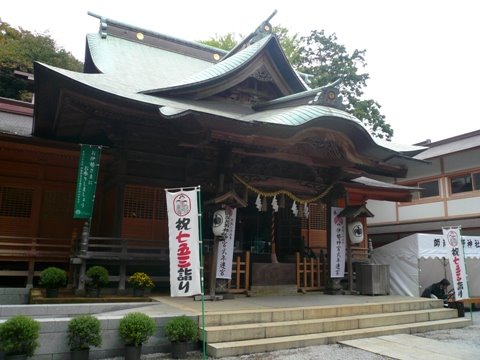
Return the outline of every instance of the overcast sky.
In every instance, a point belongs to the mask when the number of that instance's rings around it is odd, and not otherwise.
[[[244,0],[235,2],[222,0],[147,1],[99,0],[62,1],[50,0],[25,0],[19,3],[12,1],[1,1],[0,18],[11,25],[38,32],[48,32],[57,43],[83,61],[86,33],[98,31],[99,20],[86,14],[88,11],[136,26],[188,40],[202,40],[231,32],[244,35],[251,32],[274,11],[279,11],[270,23],[287,27],[291,34],[305,35],[315,29],[337,34],[339,43],[344,44],[349,52],[355,49],[366,49],[367,71],[371,78],[367,84],[366,97],[375,99],[381,104],[383,113],[395,132],[393,142],[411,144],[428,139],[435,141],[480,129],[480,116],[476,109],[480,95],[480,2],[476,0],[347,0],[323,1]]]

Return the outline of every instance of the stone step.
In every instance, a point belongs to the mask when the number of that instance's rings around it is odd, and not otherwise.
[[[452,319],[447,319],[376,327],[348,330],[278,337],[216,343],[207,343],[207,354],[215,358],[273,351],[319,345],[331,344],[346,340],[396,334],[410,334],[438,330],[463,327],[471,325],[472,321],[466,318],[456,318]]]
[[[419,322],[448,319],[457,317],[457,313],[456,309],[451,309],[439,308],[437,309],[420,310],[388,313],[381,313],[362,315],[346,316],[342,317],[284,321],[244,324],[227,325],[219,326],[205,326],[207,343],[233,341],[299,335],[346,330],[370,328],[374,327]]]
[[[229,325],[255,323],[267,323],[279,321],[287,321],[312,319],[333,318],[346,316],[363,315],[375,313],[385,313],[422,310],[438,308],[443,308],[443,301],[430,299],[417,298],[403,301],[356,304],[345,304],[341,306],[336,305],[289,308],[275,308],[218,312],[212,312],[205,314],[205,326]]]

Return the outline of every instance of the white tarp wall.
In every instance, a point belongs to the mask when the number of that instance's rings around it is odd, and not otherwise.
[[[401,239],[373,250],[372,257],[372,264],[388,264],[390,271],[390,288],[391,294],[409,296],[420,296],[424,288],[446,277],[453,284],[448,258],[448,254],[444,241],[443,235],[429,234],[422,234],[418,233]],[[480,236],[461,236],[465,243],[464,248],[469,292],[471,297],[480,296]]]

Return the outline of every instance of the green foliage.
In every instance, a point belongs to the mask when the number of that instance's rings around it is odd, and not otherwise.
[[[68,322],[67,337],[69,346],[71,350],[83,350],[88,349],[92,346],[97,347],[102,344],[102,340],[100,330],[100,321],[95,317],[91,315],[81,315],[73,318]]]
[[[199,42],[216,48],[221,49],[228,51],[232,50],[237,44],[238,42],[234,33],[227,33],[227,34],[223,36],[219,36],[217,35],[213,37],[208,40],[200,41]]]
[[[39,285],[42,287],[52,289],[63,287],[66,285],[67,278],[66,271],[62,269],[55,267],[48,267],[41,272],[40,277]]]
[[[119,328],[119,332],[120,336],[127,346],[128,345],[139,346],[146,342],[150,336],[152,336],[156,328],[155,322],[152,318],[145,314],[138,312],[134,312],[125,315],[120,321]]]
[[[21,28],[17,29],[11,27],[8,23],[0,21],[0,96],[14,99],[30,101],[32,97],[31,91],[26,80],[15,77],[14,72],[16,70],[28,73],[33,73],[33,63],[36,61],[66,69],[76,71],[82,71],[84,65],[79,61],[70,53],[59,47],[49,34],[39,34],[28,31]]]
[[[166,323],[165,328],[165,333],[168,339],[172,342],[183,342],[196,341],[198,337],[198,326],[196,322],[192,319],[184,315],[173,318]]]
[[[96,266],[90,267],[86,272],[86,276],[88,277],[87,284],[90,287],[99,289],[107,285],[109,281],[109,274],[107,269],[101,266]]]
[[[39,336],[40,326],[39,322],[29,317],[20,315],[11,318],[1,325],[0,326],[0,349],[8,355],[21,355],[25,354],[28,356],[32,356],[39,345],[37,341]]]
[[[294,66],[299,65],[300,61],[300,54],[299,49],[301,41],[298,34],[290,35],[288,29],[284,27],[280,26],[273,26],[273,32],[278,38],[282,48],[290,63]]]
[[[393,135],[393,129],[385,120],[385,116],[381,114],[379,103],[371,99],[363,99],[363,90],[366,86],[366,82],[370,78],[369,74],[362,70],[366,65],[366,50],[355,50],[349,53],[344,45],[340,44],[335,33],[328,35],[322,30],[312,30],[309,36],[301,37],[297,34],[290,35],[287,28],[280,26],[274,26],[273,31],[279,39],[280,44],[292,66],[300,72],[310,75],[310,81],[309,86],[313,88],[320,87],[341,79],[342,83],[340,89],[348,112],[355,116],[364,124],[371,134],[379,138],[391,139]],[[230,51],[237,43],[234,35],[230,33],[225,36],[217,36],[203,43]]]
[[[129,277],[127,281],[135,288],[143,289],[150,288],[154,287],[154,284],[150,277],[145,273],[143,272],[136,272],[131,276]]]
[[[312,75],[310,86],[314,88],[330,84],[338,79],[342,80],[340,91],[346,101],[346,110],[359,118],[374,136],[390,140],[393,135],[393,129],[385,122],[385,118],[380,112],[380,106],[376,101],[362,99],[363,90],[370,75],[362,70],[366,66],[365,55],[367,50],[358,50],[348,53],[345,46],[339,43],[336,34],[325,35],[324,30],[319,31],[313,30],[308,37],[301,37],[300,54],[298,71]]]

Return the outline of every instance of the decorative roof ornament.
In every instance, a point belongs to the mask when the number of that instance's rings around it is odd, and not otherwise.
[[[277,12],[277,10],[273,10],[275,11],[264,21],[258,26],[256,30],[246,37],[239,43],[228,53],[222,58],[222,61],[232,56],[240,51],[257,42],[266,36],[272,33],[272,27],[269,22]]]
[[[341,83],[341,78],[332,83],[327,85],[323,87],[316,89],[318,90],[312,99],[308,101],[308,105],[320,105],[332,107],[343,110],[345,110],[345,106],[343,103],[343,99],[337,86]]]
[[[100,20],[99,32],[101,36],[102,40],[103,39],[107,38],[107,22],[105,17],[101,17]]]
[[[319,105],[327,107],[332,107],[340,110],[345,111],[345,106],[340,92],[339,85],[343,80],[339,79],[332,83],[318,88],[304,91],[272,100],[259,103],[254,105],[252,109],[259,111],[305,105]]]
[[[277,10],[273,10],[275,11],[264,21],[260,24],[251,36],[248,42],[249,45],[253,44],[267,35],[271,34],[272,32],[272,27],[269,21],[274,17],[277,12]]]

